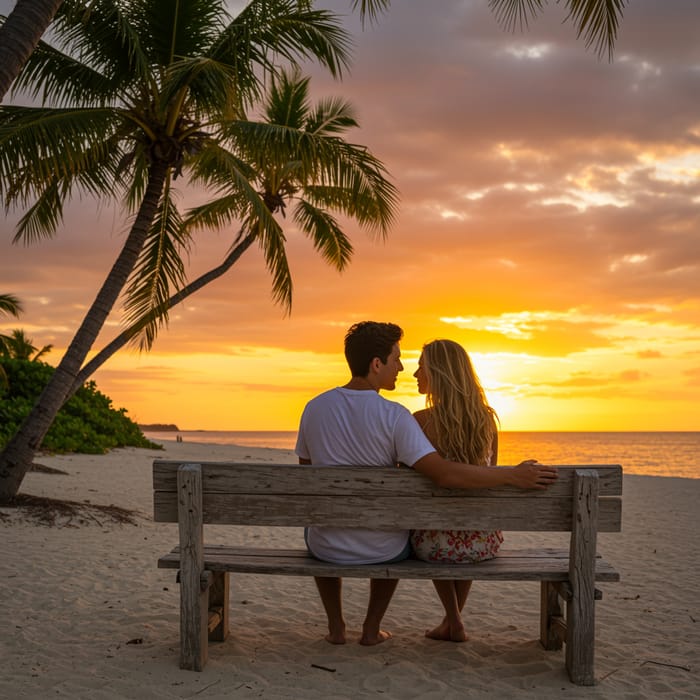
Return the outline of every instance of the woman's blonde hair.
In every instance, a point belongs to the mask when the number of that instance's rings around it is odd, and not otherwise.
[[[422,363],[428,379],[427,406],[430,410],[430,421],[437,451],[446,458],[469,463],[489,465],[494,438],[497,432],[497,414],[488,404],[482,387],[474,371],[468,355],[462,346],[451,340],[438,339],[427,343],[422,349]]]

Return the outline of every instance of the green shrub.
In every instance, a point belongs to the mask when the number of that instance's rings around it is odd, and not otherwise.
[[[43,441],[42,450],[59,453],[72,452],[98,454],[104,453],[113,448],[129,446],[162,449],[160,445],[147,440],[136,423],[126,416],[126,409],[113,409],[111,399],[98,390],[94,381],[89,381],[62,407]],[[43,362],[0,358],[0,373],[4,372],[6,379],[5,387],[0,390],[0,448],[6,444],[29,413],[35,401],[52,375],[54,368]]]

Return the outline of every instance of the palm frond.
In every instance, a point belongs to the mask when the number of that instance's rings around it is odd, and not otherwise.
[[[138,13],[144,3],[126,2],[119,0],[65,0],[57,13],[53,25],[53,34],[57,39],[58,45],[67,53],[74,56],[87,65],[91,65],[112,82],[114,91],[136,82],[147,82],[151,73],[150,60],[139,33]]]
[[[6,207],[30,206],[18,223],[16,239],[29,241],[52,235],[62,218],[63,208],[62,204],[71,192],[80,192],[99,197],[111,198],[118,193],[114,180],[121,152],[118,144],[111,136],[118,122],[112,110],[55,110],[40,108],[20,108],[8,106],[0,108],[0,190]]]
[[[368,18],[372,22],[376,21],[379,15],[385,11],[390,5],[390,0],[352,0],[352,9],[355,10],[359,5],[360,9],[360,15],[363,22]]]
[[[583,36],[587,48],[594,44],[598,57],[607,52],[609,60],[612,57],[620,19],[627,0],[565,0],[565,5],[569,11],[566,20],[571,19],[575,24],[578,38]],[[507,29],[512,30],[517,26],[521,29],[526,28],[530,20],[542,12],[547,0],[489,0],[489,6],[495,14],[497,21]]]
[[[38,45],[24,66],[13,87],[13,93],[23,92],[33,99],[39,99],[44,104],[50,103],[54,106],[60,106],[93,104],[106,105],[114,102],[116,97],[113,81],[107,78],[93,67],[85,64],[42,41]]]
[[[246,218],[260,221],[266,227],[271,226],[271,214],[254,185],[258,173],[250,163],[221,147],[212,144],[194,159],[192,165],[192,183],[202,184],[220,194],[217,198],[204,205],[189,210],[186,218],[188,227],[220,228],[231,223],[235,220],[240,221]]]
[[[110,135],[114,133],[119,124],[118,116],[112,109],[61,109],[2,106],[0,110],[0,191],[6,199],[23,201],[44,183],[56,180],[73,181],[80,173],[106,166],[111,167],[119,153],[115,151]]]
[[[294,219],[299,226],[312,240],[315,248],[329,264],[333,265],[339,270],[343,270],[350,261],[353,251],[349,238],[344,233],[336,220],[326,211],[315,206],[309,201],[301,200],[295,208]]]
[[[150,0],[136,4],[131,16],[136,26],[138,35],[149,37],[148,53],[153,63],[162,66],[168,66],[186,56],[204,55],[225,27],[224,20],[227,16],[224,2],[220,0]]]
[[[42,191],[32,206],[29,207],[19,220],[13,240],[14,244],[21,241],[27,244],[52,237],[63,217],[63,210],[64,192],[57,182],[53,182]]]
[[[274,302],[280,304],[288,315],[291,311],[293,292],[293,283],[285,248],[286,238],[281,227],[275,219],[269,216],[267,227],[260,219],[249,219],[244,222],[244,229],[254,235],[264,255],[266,266],[272,277],[272,297]]]
[[[353,43],[350,36],[343,28],[339,18],[328,10],[301,9],[296,12],[282,13],[273,21],[267,43],[272,47],[275,53],[283,57],[295,66],[298,59],[319,61],[335,77],[339,78],[350,63],[350,55]]]
[[[328,136],[344,134],[348,130],[359,126],[352,104],[341,98],[322,98],[317,103],[314,109],[309,115],[306,126],[307,131],[318,136]]]
[[[149,168],[150,164],[146,155],[141,149],[136,148],[123,155],[117,167],[116,175],[119,182],[124,182],[126,194],[125,199],[125,204],[128,211],[132,212],[136,210],[143,199],[147,186],[149,175]]]
[[[300,60],[316,60],[333,74],[338,78],[349,64],[351,45],[350,35],[343,28],[338,18],[328,11],[312,9],[309,3],[280,0],[273,2],[266,0],[253,0],[236,16],[212,47],[211,56],[236,68],[237,81],[251,98],[260,96],[256,67],[273,74],[277,71],[277,60],[282,57],[295,66]]]
[[[167,104],[181,95],[186,95],[188,104],[192,106],[192,117],[197,118],[207,117],[211,119],[223,114],[229,118],[241,116],[243,106],[243,96],[238,88],[234,71],[232,67],[208,57],[195,56],[179,59],[170,65],[162,83],[160,93],[163,103]]]
[[[494,14],[496,19],[503,27],[509,31],[514,31],[516,27],[522,30],[526,28],[531,20],[536,18],[543,11],[543,5],[546,0],[489,0],[489,6]]]
[[[626,4],[626,0],[569,0],[568,5],[570,9],[569,15],[575,23],[579,37],[583,34],[586,47],[595,46],[595,51],[599,56],[607,52],[609,61],[612,59],[614,46],[621,17]]]
[[[303,129],[306,123],[310,109],[309,96],[309,84],[310,78],[301,76],[298,70],[292,71],[282,71],[272,79],[264,107],[264,113],[266,121],[272,124],[298,129]]]
[[[223,125],[223,132],[231,141],[235,149],[260,172],[270,173],[273,169],[282,167],[290,161],[301,161],[303,173],[313,172],[321,159],[320,149],[325,148],[322,140],[313,138],[313,136],[302,129],[264,122],[245,120],[234,120]]]
[[[375,232],[384,237],[393,223],[399,198],[398,191],[388,178],[388,175],[382,163],[366,149],[335,138],[322,140],[326,150],[315,180],[304,186],[304,196],[311,199],[314,203],[340,211],[353,218],[370,232]]]
[[[168,183],[152,226],[138,261],[134,268],[125,291],[125,324],[129,326],[140,323],[144,318],[151,317],[150,322],[143,327],[135,338],[141,350],[147,350],[151,348],[160,327],[168,323],[168,302],[172,287],[180,287],[186,282],[186,276],[182,253],[189,249],[190,237],[174,201],[171,187]]]
[[[0,312],[18,317],[23,310],[23,306],[22,303],[18,297],[9,293],[0,293]]]

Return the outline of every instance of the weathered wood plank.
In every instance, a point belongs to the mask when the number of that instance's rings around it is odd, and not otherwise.
[[[580,685],[591,685],[595,684],[594,667],[595,619],[595,559],[597,540],[596,523],[598,519],[598,474],[591,470],[580,470],[575,473],[574,488],[574,524],[571,536],[569,578],[572,594],[567,603],[566,667],[573,683]]]
[[[499,529],[511,531],[570,531],[572,524],[571,499],[509,498],[470,498],[467,504],[462,498],[441,498],[438,505],[434,499],[411,496],[396,498],[385,496],[316,496],[312,498],[301,495],[252,495],[209,493],[204,496],[203,513],[204,523],[274,526],[291,526],[310,525],[344,527],[357,527],[360,521],[364,527],[379,529]],[[601,501],[598,528],[601,532],[619,531],[621,522],[621,502],[618,498]],[[177,518],[175,493],[157,492],[154,496],[154,519],[159,522],[175,522]]]
[[[473,490],[440,488],[425,476],[408,468],[339,466],[316,466],[292,464],[266,464],[202,462],[203,492],[283,494],[305,494],[328,493],[345,496],[373,494],[471,498],[493,493],[501,495],[508,492],[512,498],[524,497],[555,498],[563,496],[570,497],[573,489],[573,473],[576,468],[595,469],[599,474],[602,496],[616,496],[622,494],[622,468],[618,465],[598,465],[584,466],[558,465],[559,480],[546,490],[525,492],[514,488],[500,487],[496,489]],[[154,491],[174,491],[176,487],[176,472],[180,462],[156,459],[153,466]]]
[[[229,576],[227,572],[219,571],[213,571],[213,575],[211,584],[209,588],[208,606],[209,614],[209,632],[208,637],[210,641],[225,641],[229,634]],[[212,618],[215,618],[216,624],[212,625]]]
[[[546,580],[541,582],[540,625],[540,641],[545,650],[558,650],[562,647],[565,637],[561,634],[562,628],[560,624],[563,619],[559,593],[556,585],[550,580]]]
[[[271,557],[312,558],[306,548],[275,548],[232,545],[204,544],[205,557],[216,557],[220,554],[225,554],[229,556],[242,555],[250,556]],[[510,558],[524,559],[529,558],[560,558],[569,561],[569,549],[559,547],[534,547],[512,548],[507,545],[500,549],[497,556],[498,561]],[[173,548],[172,553],[177,553],[179,549],[177,546]],[[601,558],[601,554],[596,554],[597,558]],[[301,533],[298,542],[302,541]]]
[[[411,559],[393,564],[382,564],[357,566],[332,564],[314,559],[306,550],[276,550],[206,545],[204,555],[204,567],[210,570],[249,573],[308,576],[339,576],[359,578],[401,578],[422,579],[441,578],[450,579],[459,578],[477,580],[501,580],[564,581],[568,580],[569,558],[565,552],[555,549],[550,557],[545,550],[538,557],[532,549],[527,550],[523,556],[519,556],[517,550],[506,551],[506,555],[476,564],[464,564],[454,565],[429,563]],[[603,558],[596,558],[596,581],[610,582],[619,580],[619,575]],[[174,548],[171,552],[158,559],[159,568],[179,568],[179,548]]]
[[[198,465],[184,465],[178,472],[178,516],[181,558],[180,577],[180,638],[181,642],[180,667],[189,670],[203,670],[207,660],[208,610],[208,597],[206,589],[202,591],[201,576],[204,570],[204,551],[202,521],[202,499],[201,470]]]

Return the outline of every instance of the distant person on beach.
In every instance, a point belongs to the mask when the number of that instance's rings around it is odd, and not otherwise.
[[[326,391],[307,403],[301,418],[296,449],[300,464],[380,466],[395,466],[402,463],[413,467],[442,487],[483,488],[508,484],[525,489],[544,489],[556,480],[556,469],[529,460],[510,468],[495,469],[478,464],[457,463],[441,457],[430,442],[408,409],[379,395],[379,390],[394,390],[398,373],[402,370],[399,342],[404,332],[395,324],[366,321],[352,325],[345,337],[345,354],[351,373],[351,379],[346,385]],[[389,532],[355,528],[308,527],[305,533],[308,549],[317,559],[343,564],[390,563],[410,556],[409,532],[405,530]],[[362,645],[376,645],[390,638],[392,634],[381,629],[381,622],[398,583],[397,579],[371,579],[369,600],[360,640]],[[341,644],[346,643],[346,627],[342,606],[342,579],[337,577],[316,577],[316,583],[328,620],[327,642]]]
[[[483,390],[467,353],[462,346],[452,340],[434,340],[423,347],[415,375],[420,395],[425,393],[427,407],[413,414],[423,431],[440,455],[455,460],[488,466],[497,464],[498,445],[497,418],[495,411],[488,404]],[[411,534],[411,542],[416,558],[431,562],[473,563],[495,557],[503,539],[501,531],[427,530],[414,530]],[[426,632],[428,638],[458,642],[467,641],[467,636],[461,615],[471,586],[471,580],[433,580],[434,585],[445,610],[445,616],[438,626]]]

